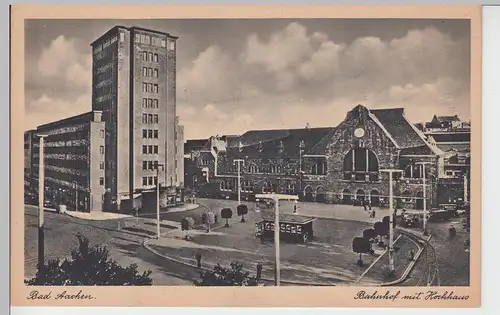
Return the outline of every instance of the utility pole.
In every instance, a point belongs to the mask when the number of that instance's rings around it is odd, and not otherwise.
[[[75,211],[78,211],[78,187],[76,182],[73,182],[75,191]]]
[[[244,160],[242,159],[235,159],[233,162],[233,164],[237,164],[238,177],[237,178],[237,189],[238,201],[238,205],[241,204],[241,165],[244,164]]]
[[[390,275],[394,275],[394,247],[393,240],[394,236],[393,225],[394,216],[393,199],[393,173],[402,173],[402,170],[390,169],[380,170],[382,172],[387,172],[389,175],[389,269]]]
[[[156,196],[157,224],[157,239],[160,239],[161,235],[160,230],[160,185],[159,174],[160,166],[163,170],[163,164],[158,164],[156,168],[156,176],[157,180],[156,191]]]
[[[274,271],[275,275],[275,286],[280,286],[280,232],[279,209],[279,200],[298,200],[298,196],[293,195],[271,194],[257,194],[255,197],[260,200],[269,199],[273,200],[275,207],[274,233],[275,257],[275,267]]]
[[[38,227],[38,263],[39,273],[42,278],[41,281],[44,282],[44,257],[44,194],[45,190],[44,183],[44,139],[47,135],[38,135],[39,139],[39,185],[38,189],[39,199]]]
[[[299,194],[302,194],[302,182],[303,178],[302,167],[302,157],[303,151],[305,147],[305,144],[303,140],[301,140],[299,144]]]
[[[427,206],[426,187],[426,170],[425,165],[429,164],[433,164],[430,162],[418,162],[414,164],[421,165],[422,167],[422,176],[423,182],[422,180],[423,186],[423,233],[424,235],[428,235],[427,226]]]

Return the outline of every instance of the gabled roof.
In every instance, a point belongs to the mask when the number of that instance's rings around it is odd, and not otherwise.
[[[201,149],[205,146],[208,141],[208,139],[193,139],[191,140],[186,140],[186,142],[184,144],[184,152],[187,153],[192,151]]]
[[[280,155],[292,158],[299,157],[299,147],[302,140],[304,144],[303,152],[306,153],[320,141],[327,134],[335,128],[304,128],[300,129],[288,129],[266,130],[256,130],[248,131],[236,140],[234,138],[232,142],[229,146],[228,151],[247,156],[267,158],[275,157]],[[258,149],[262,147],[262,152]],[[241,152],[239,152],[240,148],[241,143]]]
[[[387,131],[399,148],[406,148],[426,146],[427,144],[419,133],[417,128],[410,123],[408,121],[404,116],[404,108],[395,108],[391,109],[383,109],[369,110],[374,115]]]

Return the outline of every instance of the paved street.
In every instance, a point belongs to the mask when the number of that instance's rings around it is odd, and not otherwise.
[[[111,257],[121,264],[137,263],[141,271],[150,269],[153,273],[154,284],[161,285],[191,284],[193,279],[198,279],[198,274],[193,268],[169,261],[155,255],[142,246],[142,242],[146,236],[132,233],[131,225],[137,227],[139,232],[147,232],[151,235],[155,234],[154,214],[149,218],[140,218],[137,226],[135,218],[131,218],[118,220],[92,221],[71,217],[46,211],[46,259],[61,257],[69,254],[78,244],[75,235],[79,232],[89,238],[91,243],[106,245],[110,251]],[[447,239],[447,229],[450,223],[433,223],[429,225],[434,237],[431,242],[437,253],[441,285],[463,285],[468,283],[469,279],[468,269],[469,263],[468,253],[464,253],[463,240],[465,235],[461,231],[461,227],[457,224],[458,233],[456,238],[452,240]],[[360,207],[327,205],[311,203],[300,203],[299,208],[300,214],[319,217],[347,219],[372,223],[387,214],[387,210],[376,210],[377,215],[375,219],[369,217],[367,212]],[[162,232],[165,236],[172,231],[170,223],[180,222],[184,217],[189,216],[193,217],[197,224],[201,224],[201,214],[208,209],[216,210],[219,214],[222,208],[229,207],[233,209],[234,216],[233,221],[240,220],[236,215],[236,201],[205,199],[198,199],[199,208],[186,211],[170,212],[161,213],[161,219],[169,223],[162,225]],[[30,206],[26,206],[25,221],[26,219],[25,260],[26,276],[32,276],[35,271],[37,256],[37,208]],[[427,262],[432,260],[432,249],[427,253],[422,253],[424,258],[418,263],[406,285],[422,285],[423,281],[418,281],[427,271]],[[280,203],[282,212],[290,213],[294,210],[291,202]],[[250,213],[255,212],[255,203],[249,203]],[[375,268],[365,276],[370,279],[373,273],[379,272]],[[120,221],[121,231],[115,231]],[[247,223],[249,229],[253,229],[253,224]],[[124,225],[130,227],[127,231],[122,229]],[[343,244],[347,249],[350,245],[350,239],[348,244]],[[254,240],[253,234],[249,237]],[[380,260],[385,262],[386,258]]]

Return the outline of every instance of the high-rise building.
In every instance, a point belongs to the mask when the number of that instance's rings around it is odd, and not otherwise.
[[[105,144],[105,185],[107,202],[120,206],[122,200],[130,200],[132,196],[141,191],[154,188],[158,182],[156,169],[159,165],[160,175],[159,181],[162,186],[172,187],[182,185],[183,179],[178,175],[184,173],[180,153],[183,148],[183,130],[176,117],[176,37],[168,33],[136,27],[115,26],[91,44],[93,53],[92,88],[92,109],[103,111],[103,120],[106,124]]]

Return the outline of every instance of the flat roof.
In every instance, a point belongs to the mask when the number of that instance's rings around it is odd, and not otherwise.
[[[302,224],[305,224],[313,221],[317,218],[313,217],[294,214],[288,214],[280,213],[279,218],[280,223]],[[262,213],[262,221],[273,221],[274,223],[275,218],[275,214],[272,212],[266,212]]]
[[[148,32],[166,36],[170,38],[177,39],[180,37],[176,36],[175,36],[169,33],[156,30],[150,29],[134,26],[128,27],[121,25],[116,25],[107,31],[92,42],[91,42],[90,46],[93,46],[104,37],[105,37],[111,33],[113,33],[119,29],[124,29],[130,31],[136,30]]]

